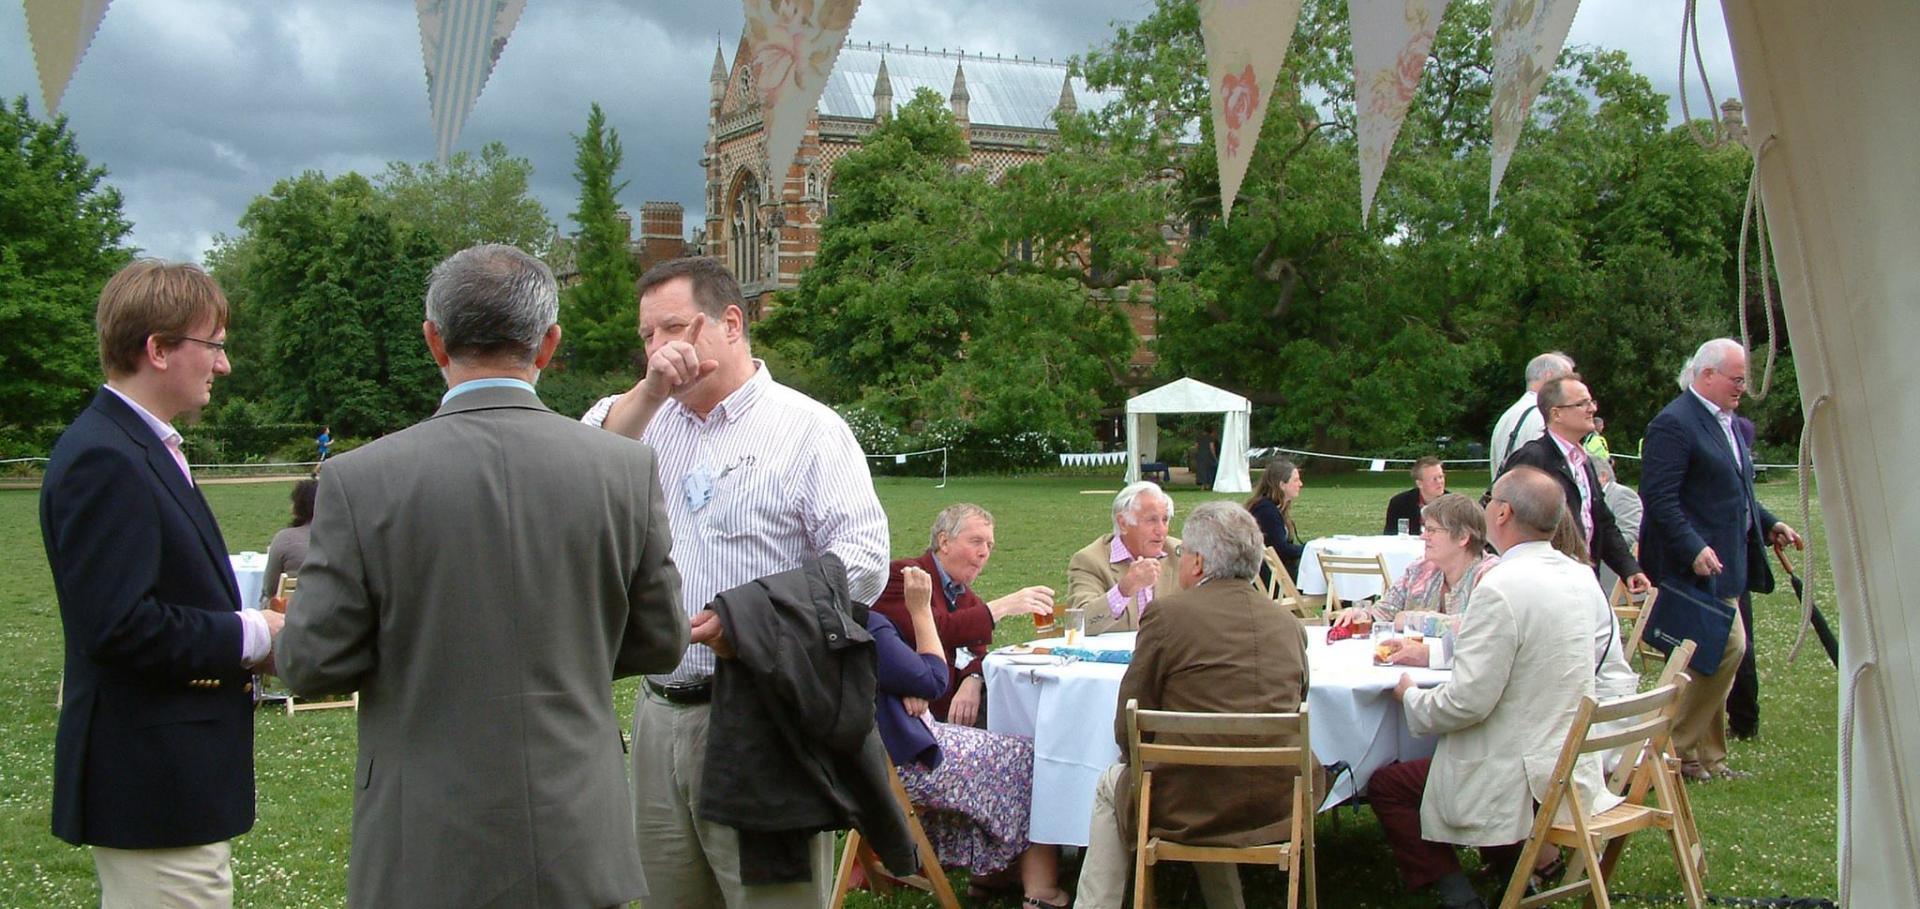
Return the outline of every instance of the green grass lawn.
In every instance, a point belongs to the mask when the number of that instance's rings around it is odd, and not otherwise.
[[[1791,666],[1785,660],[1799,613],[1788,595],[1776,594],[1757,601],[1762,707],[1762,736],[1733,746],[1732,763],[1754,775],[1691,790],[1710,859],[1708,890],[1720,896],[1836,896],[1836,679],[1815,643]],[[61,644],[58,616],[38,531],[36,491],[0,490],[0,907],[80,907],[97,901],[90,856],[53,838],[48,831],[51,756]],[[234,844],[238,904],[249,907],[340,906],[344,900],[355,732],[347,710],[286,716],[263,708],[256,723],[259,822]],[[1033,583],[1064,586],[1066,557],[1104,530],[1116,477],[954,478],[944,489],[925,479],[881,478],[876,485],[892,521],[895,554],[916,554],[926,546],[926,527],[937,510],[958,500],[979,503],[996,514],[998,549],[977,586],[989,598]],[[1401,892],[1389,852],[1370,813],[1362,807],[1319,819],[1319,876],[1322,906],[1425,907],[1429,903]],[[1408,484],[1397,475],[1309,478],[1296,514],[1304,535],[1377,532],[1387,496]],[[287,483],[206,486],[231,549],[262,549],[287,516]],[[1680,890],[1665,849],[1650,837],[1632,844],[1613,885],[1616,892],[1666,895]],[[1158,889],[1166,905],[1199,905],[1190,874],[1170,865]],[[1252,907],[1283,905],[1277,872],[1248,870],[1247,893]],[[1762,498],[1783,518],[1800,527],[1791,480],[1762,486]],[[918,894],[877,901],[857,894],[851,905],[932,906]],[[1179,514],[1216,495],[1187,488],[1173,490]],[[996,635],[1003,643],[1026,639],[1032,628],[1023,621],[1009,621]],[[624,724],[630,715],[634,681],[615,685]],[[1484,483],[1476,472],[1463,471],[1454,479],[1475,494]]]

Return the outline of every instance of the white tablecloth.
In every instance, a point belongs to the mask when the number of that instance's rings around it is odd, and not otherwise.
[[[264,581],[264,574],[267,562],[266,554],[258,552],[249,551],[229,555],[230,564],[234,573],[240,595],[242,609],[250,609],[258,608]]]
[[[1340,535],[1309,540],[1303,552],[1296,585],[1303,594],[1324,596],[1329,590],[1318,559],[1318,553],[1323,551],[1331,555],[1363,556],[1384,555],[1390,576],[1397,581],[1408,567],[1424,556],[1424,544],[1418,536],[1377,535],[1363,536]],[[1338,593],[1342,600],[1348,601],[1377,596],[1385,592],[1378,580],[1343,574],[1338,581]]]
[[[1061,661],[998,651],[985,658],[989,727],[994,732],[1033,738],[1036,747],[1029,835],[1034,842],[1087,845],[1094,788],[1100,774],[1120,756],[1113,729],[1120,683],[1126,665]],[[1402,670],[1371,666],[1371,643],[1365,639],[1325,644],[1325,628],[1309,627],[1310,717],[1313,754],[1323,764],[1345,759],[1353,768],[1352,776],[1337,780],[1323,805],[1328,808],[1362,790],[1373,772],[1391,762],[1431,756],[1435,740],[1411,736],[1391,691]],[[1089,650],[1133,649],[1134,633],[1110,633],[1088,639]],[[1447,671],[1410,670],[1422,686],[1437,684],[1451,675]]]

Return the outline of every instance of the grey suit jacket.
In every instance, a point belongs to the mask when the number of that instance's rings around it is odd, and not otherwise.
[[[646,894],[610,685],[615,677],[673,669],[688,641],[652,449],[555,414],[522,388],[480,388],[458,395],[425,422],[329,461],[321,477],[309,553],[275,653],[278,673],[302,696],[361,691],[348,902],[361,907],[576,907],[621,904]]]

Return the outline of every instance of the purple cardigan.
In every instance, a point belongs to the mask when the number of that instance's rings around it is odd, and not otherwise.
[[[901,698],[911,696],[933,701],[945,693],[949,680],[948,666],[942,656],[918,653],[904,642],[894,624],[877,610],[868,610],[865,625],[875,642],[876,699],[875,722],[889,756],[897,767],[916,762],[930,771],[942,761],[939,747],[927,725],[906,711]]]

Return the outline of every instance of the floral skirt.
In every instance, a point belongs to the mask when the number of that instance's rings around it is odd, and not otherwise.
[[[975,874],[992,874],[1010,867],[1029,844],[1027,840],[1033,764],[1033,743],[1028,739],[991,733],[974,727],[935,723],[932,727],[943,757],[939,768],[929,771],[915,764],[898,768],[911,801],[919,810],[921,821],[945,868],[964,868]]]

